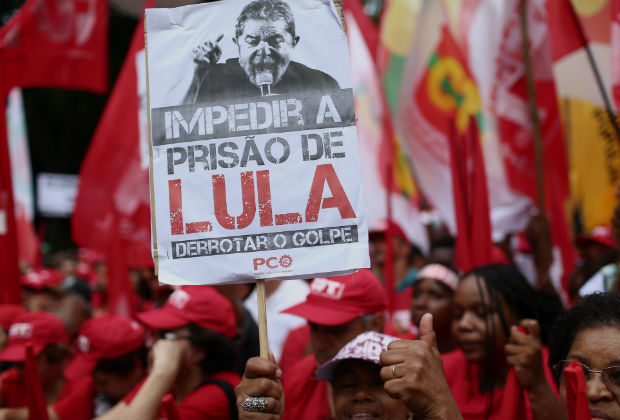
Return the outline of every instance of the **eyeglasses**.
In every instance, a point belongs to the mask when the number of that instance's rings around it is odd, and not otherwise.
[[[601,370],[595,370],[584,364],[576,361],[582,368],[586,382],[590,380],[593,373],[601,374],[604,383],[613,391],[617,394],[620,389],[620,365],[609,366]],[[558,378],[564,372],[564,368],[575,360],[561,360],[553,366],[553,368]]]

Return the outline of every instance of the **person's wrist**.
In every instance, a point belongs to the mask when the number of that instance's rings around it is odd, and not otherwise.
[[[436,407],[432,410],[425,416],[423,416],[424,419],[433,420],[440,420],[463,419],[462,415],[455,401],[451,397],[449,401],[442,401],[442,404]]]
[[[523,385],[523,389],[525,389],[528,394],[536,395],[544,391],[548,388],[548,385],[544,376],[545,375],[539,375],[531,382],[527,384]]]

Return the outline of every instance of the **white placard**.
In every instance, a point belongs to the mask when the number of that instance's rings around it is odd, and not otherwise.
[[[146,11],[147,61],[151,118],[153,253],[160,281],[169,284],[209,284],[253,281],[258,278],[304,278],[348,273],[369,265],[367,234],[346,38],[331,0],[255,1],[229,0],[169,9],[150,9]]]
[[[37,177],[37,205],[39,212],[46,216],[55,217],[70,217],[74,208],[79,180],[78,175],[44,173],[39,173]]]

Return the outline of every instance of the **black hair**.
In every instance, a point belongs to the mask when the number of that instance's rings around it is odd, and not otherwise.
[[[64,343],[53,343],[47,345],[41,353],[46,357],[48,363],[52,364],[55,363],[60,362],[69,357],[71,352],[68,344]]]
[[[549,347],[549,357],[548,364],[552,367],[561,360],[565,360],[576,336],[582,331],[589,328],[596,327],[608,326],[620,328],[620,296],[603,293],[596,293],[584,297],[582,301],[571,309],[563,312],[553,322],[550,336]],[[554,378],[558,383],[559,375],[554,370]]]
[[[451,236],[443,236],[433,241],[430,246],[430,250],[432,251],[438,248],[454,248],[455,246],[455,239]]]
[[[295,23],[292,11],[288,4],[280,0],[256,0],[246,5],[238,16],[235,28],[235,37],[238,38],[242,35],[244,28],[245,22],[250,19],[257,20],[275,20],[282,19],[286,24],[287,33],[288,31],[294,40],[295,36]]]
[[[136,361],[140,364],[142,368],[146,369],[147,363],[147,357],[148,351],[145,346],[141,346],[141,347],[122,356],[109,359],[100,359],[97,364],[94,370],[96,371],[123,376],[127,375],[135,365]]]
[[[191,322],[187,327],[190,333],[189,341],[195,347],[203,349],[206,355],[201,363],[201,368],[203,375],[208,376],[221,371],[234,371],[238,352],[234,340],[210,329],[204,328]]]
[[[497,333],[488,315],[489,309],[493,308],[499,317],[505,336],[510,336],[510,327],[502,310],[501,299],[503,299],[518,319],[530,318],[537,320],[540,326],[541,341],[546,344],[548,340],[550,325],[555,316],[564,309],[558,296],[549,292],[539,292],[533,289],[521,272],[514,266],[491,264],[475,268],[467,273],[462,277],[474,276],[479,290],[485,322],[487,355],[483,369],[483,375],[481,379],[481,385],[484,390],[490,391],[486,412],[487,419],[493,410],[493,402],[492,391],[495,386],[497,363],[497,356],[495,352],[495,344]],[[485,299],[481,281],[485,284],[489,298],[489,302]]]
[[[544,291],[536,291],[516,267],[498,264],[492,264],[476,268],[467,273],[464,277],[472,274],[482,278],[487,288],[492,302],[487,302],[497,309],[506,335],[510,335],[509,328],[505,319],[505,315],[499,309],[501,308],[499,297],[501,297],[519,319],[529,318],[537,320],[540,326],[541,340],[544,344],[548,343],[549,331],[554,318],[564,309],[559,298],[555,293]]]

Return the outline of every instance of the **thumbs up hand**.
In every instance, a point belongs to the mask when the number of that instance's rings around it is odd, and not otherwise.
[[[418,340],[398,340],[390,343],[387,350],[381,354],[381,361],[384,366],[379,373],[384,382],[384,389],[391,397],[401,399],[415,416],[427,419],[461,419],[462,416],[451,393],[445,377],[442,360],[437,347],[435,334],[432,324],[433,319],[431,314],[425,314],[421,320],[419,328],[420,335]]]

